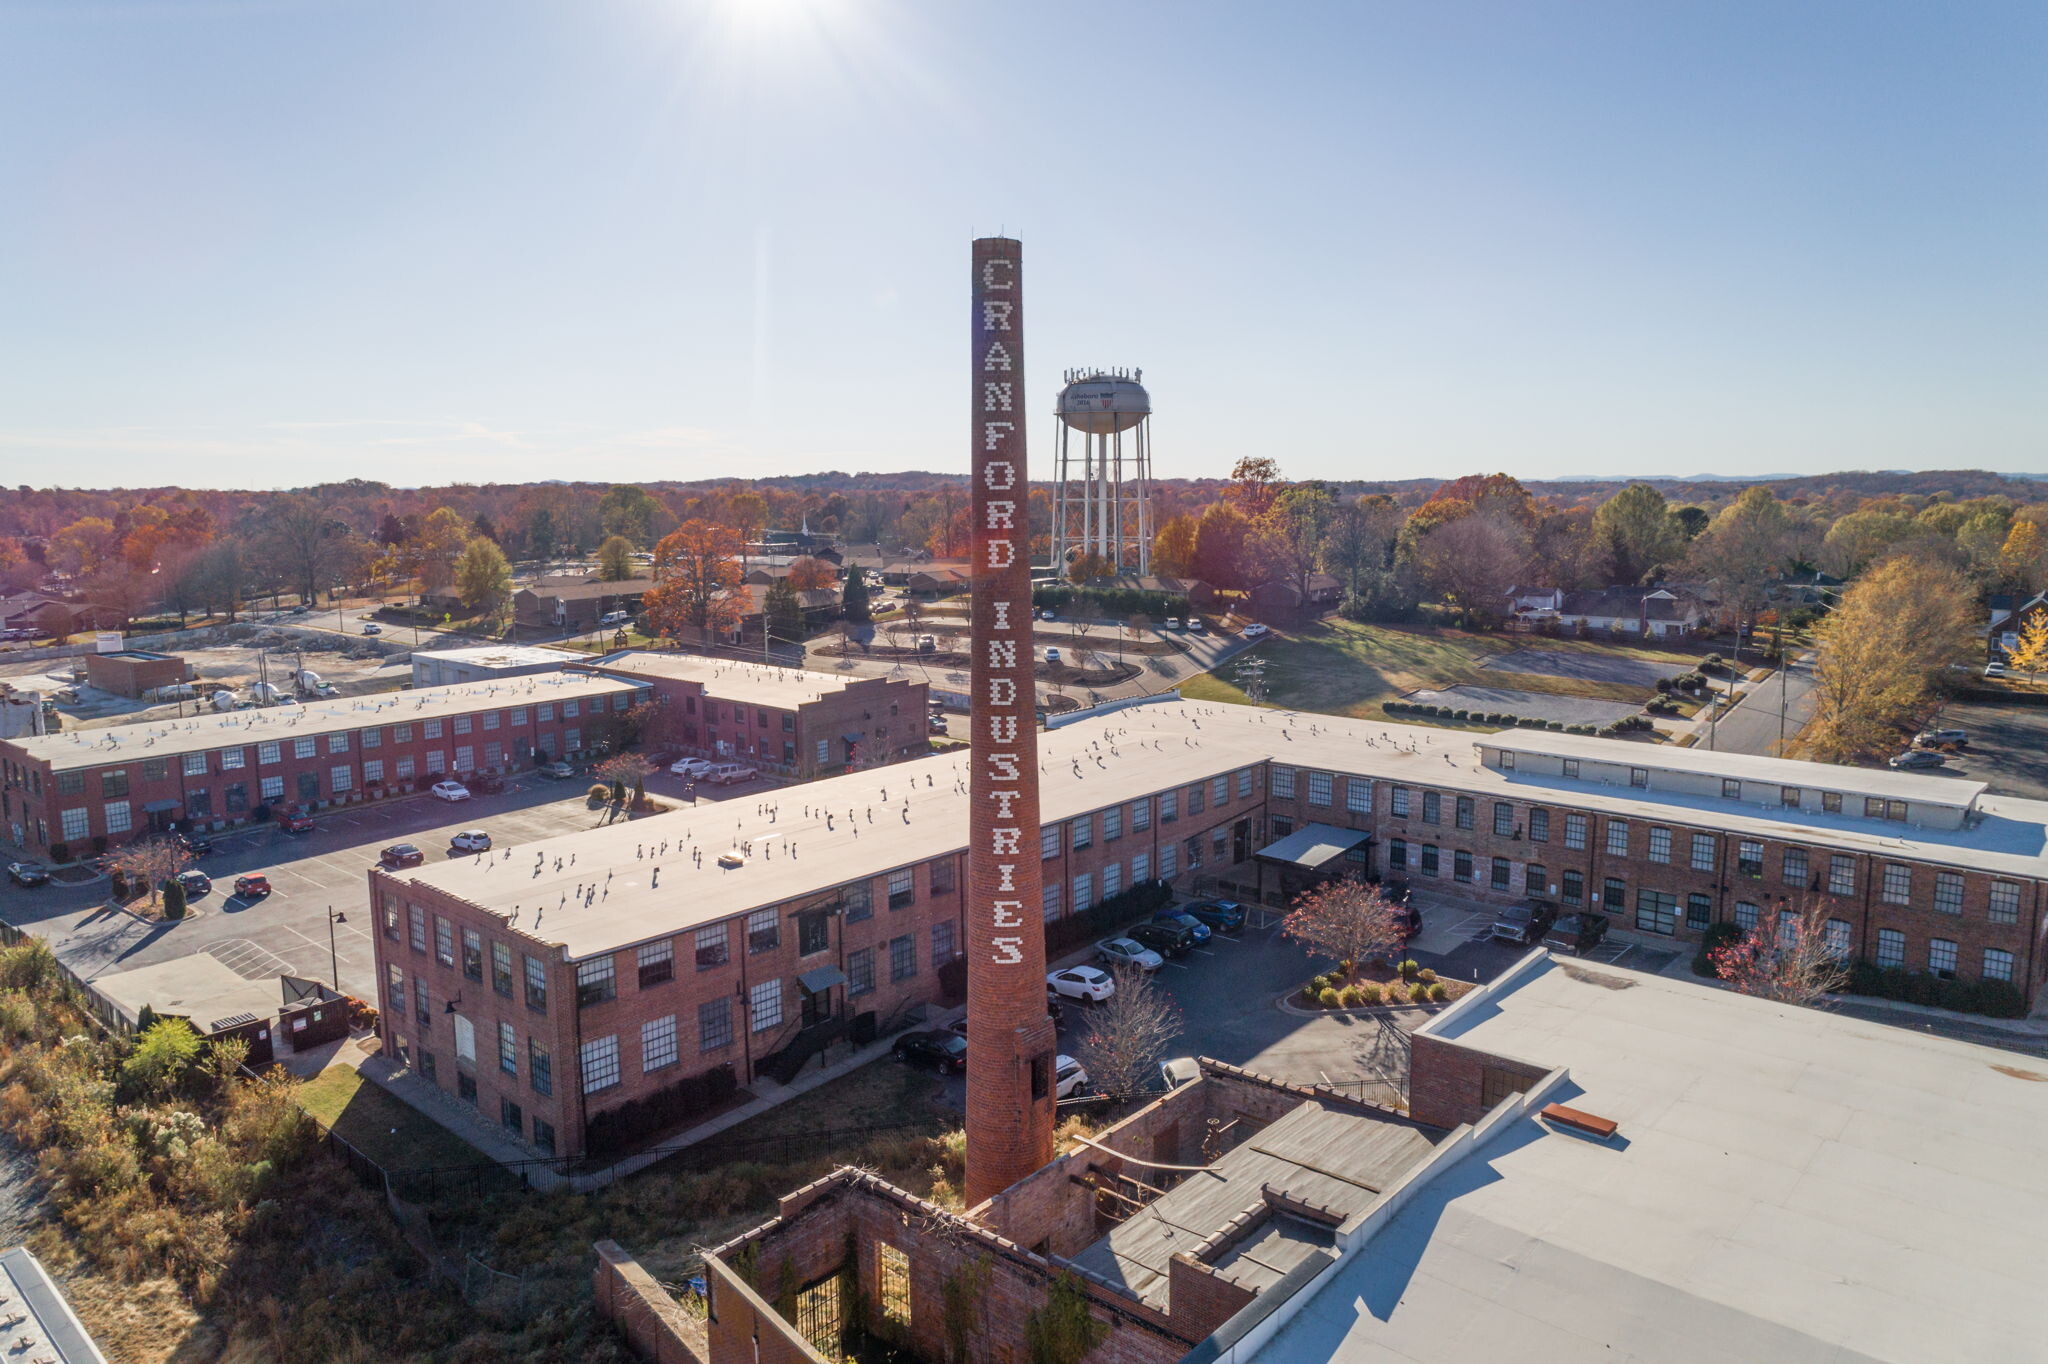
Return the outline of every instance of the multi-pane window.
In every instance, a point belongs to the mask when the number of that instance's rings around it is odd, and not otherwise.
[[[516,1032],[510,1023],[500,1022],[498,1026],[498,1057],[500,1068],[504,1073],[516,1075],[518,1070],[518,1049]]]
[[[751,912],[745,920],[749,955],[755,955],[771,951],[779,946],[779,921],[773,908]]]
[[[1619,879],[1608,878],[1604,880],[1602,894],[1603,902],[1609,911],[1617,915],[1625,910],[1627,904],[1625,883]]]
[[[1944,978],[1952,978],[1957,968],[1958,946],[1955,941],[1941,938],[1930,938],[1928,953],[1928,968],[1930,972]]]
[[[1716,845],[1714,836],[1706,834],[1691,834],[1690,839],[1690,868],[1696,871],[1712,871],[1715,865]]]
[[[328,736],[327,750],[330,755],[348,751],[350,746],[348,733],[335,733]]]
[[[1830,957],[1838,961],[1848,961],[1853,949],[1852,926],[1846,919],[1828,919],[1823,927],[1823,946]]]
[[[1988,917],[1991,923],[2012,924],[2017,922],[2020,896],[2020,887],[2018,883],[2003,881],[1993,881],[1990,887]]]
[[[1421,846],[1420,861],[1420,869],[1424,875],[1435,877],[1440,874],[1439,848],[1433,844],[1425,844]]]
[[[1359,777],[1346,777],[1346,809],[1352,812],[1369,813],[1373,810],[1372,793],[1373,785],[1370,779]]]
[[[1073,908],[1077,912],[1093,907],[1095,903],[1094,886],[1092,874],[1084,873],[1072,878]]]
[[[1470,830],[1474,828],[1474,800],[1467,796],[1457,796],[1455,803],[1455,827],[1461,830]]]
[[[1048,860],[1059,856],[1061,849],[1061,828],[1056,823],[1041,827],[1041,860]]]
[[[1397,838],[1390,840],[1388,847],[1388,867],[1390,871],[1403,870],[1408,866],[1408,845],[1405,840]]]
[[[1561,761],[1563,777],[1570,779],[1577,779],[1580,775],[1580,762],[1576,759],[1566,758]]]
[[[1516,769],[1516,756],[1514,752],[1507,750],[1501,750],[1498,759],[1501,770],[1512,771]]]
[[[1842,809],[1842,794],[1834,792],[1822,792],[1822,809],[1828,813],[1840,813]]]
[[[427,925],[425,910],[416,904],[410,907],[410,944],[413,950],[423,952],[427,950]]]
[[[1982,974],[1984,979],[2009,982],[2013,979],[2014,955],[2010,951],[1986,947],[1983,954],[1983,965]]]
[[[1933,904],[1937,911],[1953,915],[1961,915],[1963,907],[1964,883],[1961,874],[1946,872],[1936,872]]]
[[[402,1017],[406,1008],[405,989],[405,976],[403,968],[394,963],[387,966],[387,984],[388,1010],[394,1014]]]
[[[1116,806],[1102,811],[1103,835],[1104,841],[1113,841],[1122,836],[1122,806]]]
[[[223,770],[242,769],[246,767],[246,749],[242,747],[227,748],[220,752],[220,765]],[[344,736],[344,750],[346,745]]]
[[[1550,834],[1550,813],[1546,808],[1536,807],[1529,810],[1527,827],[1530,840],[1536,842],[1548,842]]]
[[[130,802],[123,800],[106,802],[104,809],[106,829],[109,834],[120,833],[130,831],[132,827],[132,818]]]
[[[1648,830],[1647,858],[1653,862],[1666,863],[1671,862],[1672,842],[1671,831],[1667,828],[1653,826]]]
[[[890,978],[895,982],[917,975],[916,944],[914,935],[906,934],[894,938],[889,942],[890,962]]]
[[[1797,946],[1799,933],[1800,915],[1796,911],[1788,909],[1779,909],[1777,919],[1776,945],[1780,951],[1790,951]]]
[[[638,985],[641,990],[672,980],[674,974],[673,953],[673,940],[663,939],[657,942],[642,945],[637,950]]]
[[[829,916],[824,910],[813,910],[800,911],[796,916],[799,956],[810,956],[825,952],[830,947]]]
[[[1912,876],[1911,869],[1904,864],[1886,863],[1883,868],[1880,896],[1886,904],[1907,905],[1911,902]]]
[[[530,1010],[545,1013],[548,999],[548,983],[545,965],[541,960],[526,954],[523,959],[525,1003]]]
[[[1274,765],[1269,780],[1269,795],[1274,798],[1283,799],[1292,799],[1295,795],[1295,771],[1293,767]]]
[[[1145,852],[1138,852],[1131,857],[1131,878],[1134,886],[1142,883],[1148,880],[1150,876],[1150,854]]]
[[[1629,854],[1629,826],[1626,820],[1609,819],[1606,824],[1606,837],[1605,850],[1608,856],[1625,857]]]
[[[1077,852],[1091,846],[1093,841],[1091,817],[1084,815],[1071,820],[1070,848]]]
[[[1500,891],[1511,890],[1512,867],[1509,859],[1502,857],[1492,857],[1490,869],[1490,884],[1492,889]]]
[[[481,933],[477,930],[465,927],[462,931],[462,974],[468,979],[481,982],[482,978],[482,965],[483,955]]]
[[[66,840],[82,840],[88,836],[90,828],[89,811],[83,808],[63,810],[60,815],[60,832]]]
[[[528,1082],[534,1092],[544,1096],[552,1093],[552,1058],[550,1049],[538,1039],[530,1037],[528,1043]]]
[[[495,940],[491,945],[492,971],[492,983],[494,992],[509,999],[513,993],[512,951],[509,945]]]
[[[1230,777],[1226,774],[1213,778],[1210,787],[1211,801],[1213,805],[1220,806],[1226,803],[1229,799]]]
[[[1894,968],[1903,967],[1905,960],[1905,939],[1902,931],[1890,929],[1880,929],[1878,933],[1875,960],[1880,967]]]
[[[1738,850],[1736,862],[1738,874],[1755,878],[1762,878],[1764,866],[1764,845],[1760,840],[1738,840]]]
[[[872,948],[861,948],[849,953],[847,959],[848,992],[850,996],[863,994],[872,991],[875,987],[874,952]]]
[[[1132,831],[1143,831],[1150,827],[1151,805],[1149,798],[1133,803],[1130,808]]]
[[[1441,794],[1434,791],[1424,791],[1423,796],[1422,807],[1422,818],[1425,822],[1434,823],[1441,823]]]
[[[1803,887],[1807,882],[1809,875],[1809,863],[1807,850],[1803,848],[1789,848],[1784,851],[1782,864],[1781,879],[1785,884]]]
[[[1649,774],[1647,768],[1637,767],[1630,767],[1630,787],[1635,788],[1647,788],[1649,784]]]
[[[364,761],[363,772],[366,784],[375,785],[381,784],[384,776],[384,762],[380,759]]]
[[[604,1090],[621,1083],[617,1035],[608,1035],[583,1043],[579,1055],[582,1093],[589,1094]]]
[[[1581,814],[1567,814],[1565,818],[1564,845],[1568,850],[1583,850],[1587,847],[1588,825],[1588,816]]]
[[[1706,894],[1696,892],[1687,895],[1686,926],[1693,930],[1703,930],[1708,926],[1711,919],[1712,907],[1711,897]]]
[[[263,800],[268,801],[283,799],[284,794],[284,784],[282,776],[267,776],[260,779],[260,795]]]
[[[734,1039],[734,1031],[730,999],[722,997],[698,1005],[700,1052],[711,1052],[731,1045]]]
[[[1236,778],[1237,794],[1239,798],[1248,798],[1253,794],[1254,784],[1253,769],[1247,768],[1239,771]]]
[[[1474,872],[1473,856],[1469,850],[1457,849],[1454,853],[1454,879],[1462,883],[1472,883]]]
[[[844,920],[849,923],[860,922],[872,917],[872,890],[870,881],[861,881],[843,886],[840,891]],[[938,889],[936,875],[937,865],[947,865],[950,877],[950,863],[935,864],[934,891]]]
[[[1844,854],[1831,855],[1828,882],[1828,889],[1831,894],[1842,895],[1852,895],[1855,890],[1854,860],[1852,856]]]
[[[1524,867],[1524,895],[1541,897],[1547,894],[1547,870],[1542,864],[1530,863]]]
[[[725,964],[729,958],[729,923],[719,923],[695,930],[693,942],[696,968],[700,970],[713,968]]]
[[[1160,817],[1161,823],[1168,823],[1175,822],[1178,818],[1178,791],[1166,791],[1159,796]]]
[[[1391,791],[1391,814],[1396,817],[1407,817],[1410,812],[1410,790],[1403,786],[1394,786]]]
[[[650,1072],[675,1064],[678,1060],[677,1018],[673,1014],[643,1022],[641,1029],[641,1041],[643,1073]]]
[[[888,875],[888,907],[892,910],[907,907],[915,902],[914,869],[906,867],[891,871]]]
[[[957,931],[954,921],[946,919],[932,925],[932,935],[931,959],[935,967],[942,965],[954,959],[957,954],[956,941]]]
[[[1495,802],[1492,807],[1494,835],[1502,837],[1511,837],[1514,831],[1514,806],[1505,802]]]
[[[1122,890],[1122,863],[1112,862],[1103,867],[1101,873],[1101,892],[1105,899],[1117,895]]]
[[[258,758],[259,764],[274,764],[280,761],[280,745],[278,741],[264,741],[258,743]]]
[[[1780,798],[1780,803],[1788,807],[1796,808],[1802,804],[1802,793],[1800,788],[1789,786],[1781,787]]]
[[[749,993],[750,1029],[757,1033],[779,1026],[782,1020],[782,988],[780,978],[755,984]]]
[[[911,1321],[911,1282],[908,1256],[904,1251],[886,1242],[877,1241],[875,1246],[879,1305],[884,1319],[907,1328]]]
[[[203,775],[208,771],[205,753],[190,753],[183,756],[182,769],[184,775]],[[61,774],[59,781],[59,793],[70,795],[81,794],[83,789],[83,773],[72,772]]]
[[[293,741],[295,758],[304,759],[310,759],[316,756],[316,741],[309,737],[304,738],[298,738]]]
[[[1745,933],[1752,932],[1758,925],[1760,914],[1759,908],[1756,904],[1747,902],[1737,902],[1734,908],[1734,920],[1738,928]]]
[[[1585,898],[1583,873],[1575,869],[1566,869],[1561,876],[1561,889],[1560,898],[1564,904],[1575,906],[1582,904]]]
[[[1307,776],[1307,799],[1309,804],[1327,806],[1333,804],[1334,786],[1334,779],[1331,773],[1323,771],[1310,771]]]
[[[1178,852],[1176,844],[1168,843],[1159,850],[1159,875],[1160,879],[1169,881],[1178,874]]]
[[[1047,880],[1042,884],[1041,895],[1042,916],[1047,922],[1059,917],[1061,910],[1062,887],[1057,881]]]
[[[1723,798],[1738,800],[1742,798],[1742,784],[1739,779],[1729,778],[1723,778],[1721,782],[1721,794]]]
[[[1186,808],[1190,814],[1198,813],[1205,809],[1206,805],[1204,788],[1198,783],[1187,788],[1187,797]]]
[[[437,916],[436,923],[436,958],[443,966],[453,966],[455,962],[453,925],[445,917]]]
[[[1666,935],[1674,934],[1677,926],[1677,900],[1675,894],[1639,888],[1636,907],[1636,927],[1640,930]]]
[[[608,954],[576,964],[577,1002],[580,1008],[613,999],[617,994],[613,958]]]

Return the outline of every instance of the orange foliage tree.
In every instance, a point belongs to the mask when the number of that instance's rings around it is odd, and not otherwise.
[[[654,582],[644,596],[643,610],[656,634],[673,638],[690,628],[702,642],[736,626],[742,618],[746,595],[741,589],[742,570],[739,561],[743,540],[737,529],[692,517],[659,542],[655,549]]]
[[[832,587],[837,579],[837,570],[829,562],[811,557],[801,557],[791,563],[788,577],[791,587],[798,591],[818,590]]]

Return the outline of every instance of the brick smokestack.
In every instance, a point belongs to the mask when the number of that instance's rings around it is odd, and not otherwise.
[[[1030,591],[1030,539],[1026,464],[1021,243],[1007,238],[976,239],[973,248],[972,374],[972,771],[967,913],[969,1056],[967,1075],[966,1202],[972,1207],[1043,1166],[1052,1156],[1055,1033],[1045,1006],[1045,963],[1039,846],[1039,786]]]

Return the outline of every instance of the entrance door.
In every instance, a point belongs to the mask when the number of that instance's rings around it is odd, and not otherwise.
[[[1232,831],[1232,864],[1241,863],[1249,856],[1250,828],[1249,818],[1236,821]]]

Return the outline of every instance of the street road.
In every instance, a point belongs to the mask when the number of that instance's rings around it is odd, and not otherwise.
[[[1724,714],[1708,735],[1704,732],[1697,746],[1705,750],[1780,757],[1780,732],[1789,744],[1813,716],[1815,703],[1811,654],[1793,661],[1776,676],[1744,693],[1732,710]]]

